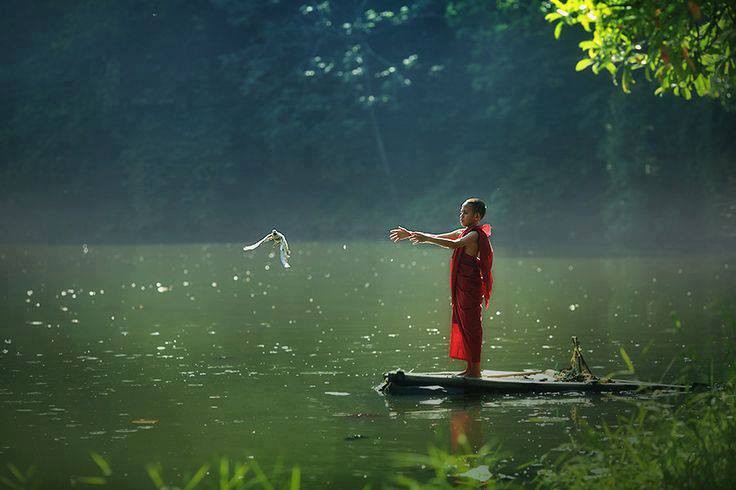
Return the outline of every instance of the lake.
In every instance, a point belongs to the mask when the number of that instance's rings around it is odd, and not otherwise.
[[[501,445],[511,470],[565,442],[582,421],[595,425],[635,411],[643,397],[564,395],[545,396],[385,397],[374,390],[384,372],[398,368],[420,371],[461,370],[464,364],[448,359],[449,302],[448,253],[440,248],[387,243],[292,243],[292,269],[285,270],[266,248],[245,255],[238,244],[127,246],[3,246],[0,250],[0,272],[4,284],[0,299],[0,462],[40,466],[46,486],[68,486],[70,477],[96,473],[89,452],[100,452],[135,488],[151,485],[143,466],[160,461],[165,475],[175,481],[218,455],[257,461],[268,469],[280,460],[288,467],[300,465],[304,488],[359,488],[368,483],[378,486],[403,469],[398,456],[408,452],[425,454],[431,445],[454,451],[458,432],[466,431],[473,448],[488,442]],[[703,256],[591,258],[512,256],[497,248],[494,267],[495,287],[490,309],[484,311],[483,368],[505,370],[564,368],[570,359],[571,335],[579,336],[587,362],[598,376],[626,369],[621,348],[632,358],[638,379],[673,381],[682,373],[703,382],[713,360],[717,375],[725,338],[731,337],[725,316],[736,300],[733,258]],[[678,403],[668,397],[659,403]]]

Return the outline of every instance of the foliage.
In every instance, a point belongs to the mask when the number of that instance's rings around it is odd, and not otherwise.
[[[596,74],[604,70],[610,73],[615,83],[620,83],[623,92],[629,92],[637,71],[644,71],[646,78],[658,84],[655,94],[670,92],[688,99],[694,94],[701,96],[720,97],[723,102],[732,106],[736,95],[736,5],[718,0],[695,0],[668,2],[657,0],[646,0],[634,2],[619,0],[600,1],[594,0],[549,0],[545,19],[555,25],[554,36],[559,39],[564,26],[578,25],[593,36],[578,44],[587,55],[576,64],[575,69],[581,71],[589,67]]]
[[[563,454],[555,459],[550,452],[542,459],[548,468],[539,471],[538,482],[543,488],[589,488],[592,484],[599,488],[727,488],[736,476],[736,472],[730,462],[736,455],[736,403],[734,378],[723,391],[712,391],[696,395],[673,411],[660,404],[641,407],[638,413],[628,418],[621,418],[615,427],[605,425],[601,428],[586,426],[567,444],[557,450]]]
[[[298,466],[293,467],[285,480],[282,474],[284,469],[278,464],[274,469],[271,476],[267,475],[256,461],[243,462],[233,461],[224,457],[213,465],[216,471],[210,471],[210,465],[204,464],[190,477],[184,479],[182,490],[191,490],[195,488],[210,488],[220,490],[241,490],[247,488],[256,488],[266,490],[280,489],[299,490],[301,483],[301,472]],[[157,490],[164,490],[172,487],[166,483],[161,466],[152,464],[146,467],[149,477]]]
[[[427,455],[411,454],[405,454],[398,457],[398,463],[407,469],[420,469],[424,473],[433,473],[429,480],[412,478],[406,471],[399,472],[393,479],[394,483],[400,487],[412,490],[463,488],[513,488],[512,482],[499,472],[505,461],[499,448],[486,445],[482,447],[476,452],[472,450],[464,434],[459,434],[458,441],[461,451],[457,454],[452,454],[435,447],[429,447]]]
[[[6,464],[8,472],[7,476],[0,473],[0,487],[16,490],[35,490],[41,487],[42,482],[36,467],[31,465],[25,472],[12,463]]]
[[[204,463],[193,473],[185,474],[180,484],[173,484],[165,476],[161,464],[148,464],[145,469],[153,487],[158,490],[177,489],[184,490],[205,489],[228,490],[242,490],[248,488],[267,490],[283,489],[298,490],[301,486],[301,469],[295,465],[289,472],[280,464],[276,464],[270,475],[266,473],[256,461],[238,461],[223,457],[212,463]],[[128,488],[127,477],[114,474],[110,463],[99,453],[91,453],[91,458],[98,470],[96,475],[70,477],[70,482],[73,487],[84,488],[111,486],[115,488]],[[0,475],[0,488],[7,488],[15,490],[30,490],[42,487],[43,482],[35,467],[29,468],[25,473],[12,464],[8,464],[9,473],[8,477]]]
[[[540,488],[565,488],[580,489],[593,487],[606,489],[675,488],[729,488],[736,475],[736,469],[730,463],[736,455],[736,371],[731,361],[736,342],[724,342],[724,357],[727,361],[726,381],[721,387],[715,383],[711,372],[711,385],[707,391],[688,394],[684,400],[675,400],[674,406],[654,399],[639,405],[637,413],[628,417],[619,417],[617,424],[596,427],[583,423],[579,432],[571,436],[570,442],[543,456],[540,461],[545,468],[539,471],[536,480]],[[726,317],[725,326],[733,331],[736,325],[732,317]],[[681,329],[681,322],[674,312],[673,320],[677,329]],[[633,366],[622,349],[622,354],[631,371]]]
[[[698,241],[709,245],[736,238],[734,117],[709,100],[687,106],[674,98],[622,97],[610,84],[572,72],[580,32],[551,43],[541,2],[452,0],[366,1],[253,2],[248,0],[105,2],[29,2],[0,18],[0,36],[11,48],[2,53],[0,106],[7,115],[0,125],[0,235],[4,240],[66,242],[234,241],[276,226],[304,239],[344,237],[347,222],[355,239],[382,237],[397,222],[439,231],[456,225],[455,208],[469,194],[489,200],[489,219],[506,246],[569,246],[582,242],[595,246],[647,247]]]

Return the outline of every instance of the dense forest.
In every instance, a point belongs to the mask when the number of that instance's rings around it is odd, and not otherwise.
[[[466,196],[485,198],[499,246],[518,249],[673,250],[731,248],[736,242],[736,115],[719,99],[686,100],[669,94],[654,96],[655,85],[640,78],[627,94],[603,75],[575,71],[584,31],[565,28],[557,40],[546,17],[547,2],[416,0],[410,3],[354,1],[303,3],[273,0],[151,1],[80,0],[68,2],[34,1],[18,3],[0,18],[2,45],[0,75],[0,235],[5,242],[128,243],[247,240],[277,227],[293,240],[331,239],[354,240],[382,238],[397,223],[439,232],[456,225],[457,208]]]

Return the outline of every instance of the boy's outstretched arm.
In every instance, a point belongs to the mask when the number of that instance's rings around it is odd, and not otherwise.
[[[477,232],[473,231],[462,237],[455,239],[443,238],[439,236],[418,232],[410,232],[410,240],[413,244],[424,243],[430,243],[447,248],[452,249],[462,248],[473,241],[477,239]]]
[[[407,230],[400,226],[391,230],[390,229],[389,237],[392,241],[397,242],[405,239],[410,238],[412,233],[421,233],[428,236],[433,236],[438,238],[454,240],[458,238],[462,235],[463,229],[459,229],[445,233],[441,234],[429,234],[421,232],[415,232]]]

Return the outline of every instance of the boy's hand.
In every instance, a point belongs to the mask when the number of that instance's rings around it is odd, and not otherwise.
[[[399,226],[397,228],[390,230],[389,238],[394,242],[398,242],[398,241],[406,239],[410,237],[412,233],[404,228]]]
[[[428,241],[429,237],[427,234],[419,232],[411,232],[409,238],[412,244],[416,244],[421,243]]]

